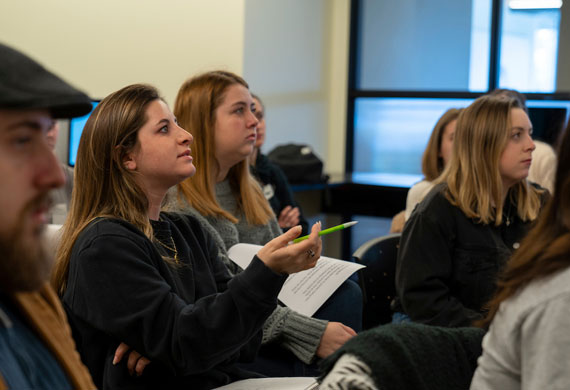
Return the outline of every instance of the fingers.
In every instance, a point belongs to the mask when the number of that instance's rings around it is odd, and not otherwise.
[[[130,375],[134,375],[135,371],[135,368],[139,359],[141,358],[141,354],[134,350],[132,350],[129,355],[127,365],[128,370]]]
[[[150,360],[134,350],[131,350],[128,357],[127,364],[127,368],[131,376],[135,374],[138,376],[142,375],[145,368],[149,363],[150,365]],[[113,361],[113,365],[119,363],[130,349],[128,345],[122,342],[117,348],[114,355]]]
[[[299,222],[300,212],[298,207],[286,206],[280,213],[278,220],[280,227],[288,227],[297,225]]]
[[[302,231],[302,226],[298,225],[291,228],[281,235],[277,237],[271,241],[269,242],[275,242],[278,248],[283,247],[289,244],[292,240],[296,238],[300,235]]]
[[[270,268],[276,272],[289,274],[294,273],[314,267],[321,254],[322,248],[322,242],[319,236],[321,228],[321,223],[317,222],[313,227],[308,239],[289,245],[300,234],[301,230],[301,226],[296,226],[271,241],[261,248],[257,254],[258,258]]]
[[[147,358],[143,356],[137,361],[137,363],[135,369],[137,376],[141,376],[145,368],[149,363],[150,365],[150,360]]]
[[[122,342],[121,343],[117,348],[115,352],[112,364],[115,365],[120,362],[129,349],[128,345]]]

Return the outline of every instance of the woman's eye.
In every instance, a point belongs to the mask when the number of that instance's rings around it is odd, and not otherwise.
[[[512,138],[515,139],[519,139],[521,134],[520,132],[516,132],[512,134]]]
[[[163,126],[163,127],[159,129],[159,132],[163,133],[167,133],[168,131],[168,126]]]
[[[244,112],[244,108],[242,107],[238,108],[235,110],[235,112],[240,114]]]

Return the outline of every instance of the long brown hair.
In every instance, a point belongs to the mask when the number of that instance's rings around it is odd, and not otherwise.
[[[561,141],[553,195],[542,212],[536,225],[523,240],[520,247],[515,253],[500,276],[497,285],[497,289],[494,297],[488,304],[489,312],[485,319],[476,324],[485,328],[490,324],[497,312],[501,303],[508,299],[531,282],[567,268],[570,264],[570,122]]]
[[[97,217],[112,217],[124,220],[139,228],[148,237],[152,239],[152,229],[148,216],[148,199],[136,180],[136,172],[127,169],[124,165],[125,156],[139,146],[137,139],[138,130],[147,122],[146,109],[148,104],[160,98],[156,89],[151,86],[138,84],[126,87],[110,95],[100,102],[88,119],[80,140],[74,172],[74,185],[69,213],[63,228],[63,233],[57,253],[57,261],[52,278],[53,285],[60,295],[65,291],[68,277],[69,263],[73,246],[80,233]]]
[[[434,128],[428,141],[428,143],[422,157],[422,171],[427,181],[433,181],[441,174],[444,168],[444,162],[442,157],[440,157],[441,144],[445,128],[448,124],[457,119],[462,109],[452,108],[444,113],[439,119]]]
[[[487,95],[477,99],[460,113],[457,123],[451,160],[436,182],[447,182],[446,196],[450,202],[461,209],[466,216],[485,224],[493,222],[498,226],[502,223],[503,205],[503,187],[499,167],[500,159],[510,136],[511,108],[521,108],[517,100],[508,97]],[[524,179],[514,185],[509,192],[512,201],[516,199],[518,216],[524,221],[531,221],[537,218],[541,206],[539,190],[532,186]]]
[[[194,145],[192,151],[196,168],[196,173],[191,180],[186,179],[178,185],[179,195],[184,197],[188,203],[201,214],[207,216],[220,216],[236,223],[238,218],[221,208],[215,197],[215,178],[211,167],[219,167],[215,154],[215,137],[216,110],[224,100],[228,88],[233,85],[239,84],[249,89],[248,84],[240,77],[232,73],[223,71],[214,71],[199,75],[188,80],[180,87],[174,106],[174,113],[180,125],[191,133],[194,138]],[[275,215],[257,183],[250,173],[249,162],[245,159],[228,170],[228,179],[233,191],[237,195],[238,211],[243,212],[249,224],[267,224]]]

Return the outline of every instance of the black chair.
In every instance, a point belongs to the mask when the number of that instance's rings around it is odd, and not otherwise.
[[[363,311],[363,329],[369,329],[378,325],[391,322],[392,311],[390,305],[396,295],[395,280],[395,270],[400,238],[401,234],[397,233],[376,238],[368,241],[360,246],[354,253],[352,257],[355,262],[367,266],[359,271],[359,283],[363,293],[364,302]]]

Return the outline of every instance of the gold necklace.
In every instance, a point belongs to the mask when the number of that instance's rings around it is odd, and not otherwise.
[[[179,260],[178,258],[178,254],[176,246],[172,236],[170,236],[170,240],[173,246],[174,247],[171,247],[165,244],[159,239],[157,237],[157,242],[165,248],[171,252],[174,253],[174,259],[177,264]]]

